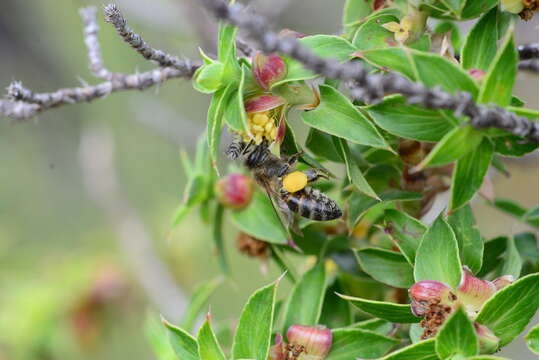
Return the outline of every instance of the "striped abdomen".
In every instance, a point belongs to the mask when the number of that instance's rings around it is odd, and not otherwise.
[[[283,199],[290,210],[306,218],[318,221],[323,221],[332,220],[341,217],[342,213],[335,201],[331,199],[316,189],[307,187],[302,190],[295,193],[289,193],[285,192],[283,195]]]

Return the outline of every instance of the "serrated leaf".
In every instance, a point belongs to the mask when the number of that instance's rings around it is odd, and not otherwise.
[[[320,85],[320,89],[321,101],[319,106],[314,110],[302,113],[302,118],[304,122],[310,126],[327,133],[342,138],[346,139],[354,143],[385,149],[392,151],[389,146],[372,123],[353,105],[351,101],[337,90],[327,85]]]
[[[317,56],[336,59],[341,62],[348,61],[351,55],[356,49],[349,41],[342,37],[333,35],[315,35],[311,36],[307,36],[299,39],[299,42],[312,50]]]
[[[206,282],[197,287],[191,296],[189,304],[184,314],[181,324],[181,328],[189,332],[192,330],[198,317],[204,309],[205,304],[206,305],[209,298],[214,292],[218,286],[222,283],[222,278],[218,278],[213,280]]]
[[[539,273],[534,273],[526,276],[499,291],[484,304],[476,320],[477,322],[486,326],[500,339],[500,346],[504,346],[510,342],[524,330],[526,326],[533,317],[539,307]]]
[[[438,141],[442,139],[445,134],[458,125],[459,121],[447,112],[440,110],[432,110],[407,104],[401,95],[386,97],[382,103],[370,106],[364,108],[369,114],[378,126],[394,135],[420,141]]]
[[[378,197],[370,185],[365,178],[360,169],[355,158],[351,155],[347,142],[343,139],[335,137],[333,139],[335,146],[341,157],[345,163],[348,177],[349,181],[359,190],[371,198],[378,199]]]
[[[506,106],[510,104],[517,71],[518,57],[518,53],[515,46],[513,33],[511,30],[504,43],[489,68],[486,76],[482,84],[478,101],[481,103],[494,103],[500,106]]]
[[[431,166],[438,166],[448,164],[461,158],[470,152],[475,151],[477,147],[481,142],[483,138],[483,134],[469,125],[466,126],[455,128],[444,136],[436,145],[422,162],[417,167],[417,169],[422,169]]]
[[[350,302],[362,311],[384,320],[397,323],[418,323],[421,319],[412,315],[410,304],[399,304],[365,299],[349,296],[339,294],[340,297]]]
[[[168,331],[169,339],[173,349],[179,359],[186,360],[199,360],[198,347],[197,340],[190,335],[185,331],[173,325],[164,319],[163,322]]]
[[[203,324],[199,330],[197,338],[199,356],[201,360],[225,360],[225,356],[211,327],[209,315],[208,316]]]
[[[477,273],[481,269],[484,249],[484,245],[479,231],[475,225],[475,220],[472,212],[470,206],[465,206],[449,216],[447,220],[454,232],[457,240],[462,264],[468,266],[473,273]]]
[[[429,339],[422,341],[418,342],[400,349],[392,353],[381,359],[382,360],[440,360],[436,354],[435,349],[435,339]]]
[[[283,332],[286,332],[289,327],[294,324],[313,326],[317,324],[320,317],[324,297],[326,276],[324,262],[321,261],[304,274],[294,287],[291,294],[284,313],[284,317]]]
[[[333,340],[331,349],[325,360],[345,360],[361,358],[364,359],[374,359],[384,355],[393,347],[399,343],[399,340],[381,335],[374,332],[358,329],[336,329],[332,331]]]
[[[479,351],[479,344],[474,326],[462,308],[458,308],[444,323],[437,334],[435,346],[437,354],[443,359],[449,359],[455,356],[460,356],[464,357],[477,355]]]
[[[529,332],[525,338],[529,349],[534,352],[534,353],[539,355],[539,324],[532,328]]]
[[[427,228],[423,223],[403,212],[392,209],[387,209],[384,214],[384,216],[386,223],[385,228],[388,233],[409,263],[413,265],[415,261],[416,251],[420,244],[421,239]]]
[[[487,71],[495,56],[496,56],[498,35],[497,30],[498,10],[495,8],[482,16],[469,33],[465,41],[462,52],[462,67],[467,70],[472,69],[479,69]]]
[[[482,185],[493,157],[494,149],[492,143],[488,138],[484,138],[475,150],[469,152],[458,160],[454,169],[452,177],[451,192],[451,198],[449,207],[450,211],[455,211],[470,201]]]
[[[434,280],[442,282],[455,289],[458,287],[462,277],[462,268],[459,256],[459,251],[457,241],[454,233],[449,225],[439,216],[424,234],[416,254],[414,270],[414,276],[416,281],[429,280]]]
[[[408,288],[414,284],[413,267],[409,264],[404,256],[397,252],[376,248],[367,248],[357,251],[358,260],[361,267],[365,272],[378,281],[391,286],[399,288]]]
[[[246,305],[244,306],[234,338],[232,349],[232,360],[243,359],[266,360],[269,352],[271,333],[273,325],[276,288],[280,279],[275,282],[258,290],[251,295]]]
[[[277,244],[286,244],[288,240],[288,236],[287,232],[283,227],[268,196],[256,191],[250,204],[245,208],[241,210],[233,212],[231,217],[234,224],[242,231],[256,238]]]

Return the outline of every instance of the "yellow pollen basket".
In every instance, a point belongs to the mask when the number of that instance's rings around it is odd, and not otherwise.
[[[306,187],[308,180],[306,175],[302,172],[298,171],[293,172],[288,174],[283,178],[282,184],[283,182],[283,187],[286,191],[290,193],[294,193],[303,189]]]

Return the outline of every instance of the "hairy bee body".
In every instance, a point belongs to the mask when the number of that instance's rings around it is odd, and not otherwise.
[[[335,219],[342,216],[342,212],[334,200],[331,199],[318,190],[308,186],[299,191],[292,193],[286,191],[283,187],[283,177],[291,172],[291,161],[287,161],[271,153],[266,141],[259,145],[246,144],[242,142],[236,143],[233,142],[226,153],[233,159],[242,158],[246,167],[252,172],[257,183],[266,189],[271,198],[275,198],[279,208],[283,211],[296,213],[306,218],[318,221],[326,221]]]

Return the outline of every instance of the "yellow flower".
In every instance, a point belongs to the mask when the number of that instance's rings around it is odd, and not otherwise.
[[[404,43],[405,41],[409,39],[413,24],[412,20],[407,15],[401,19],[400,23],[394,22],[389,22],[381,25],[386,29],[394,33],[395,40],[400,43]]]

